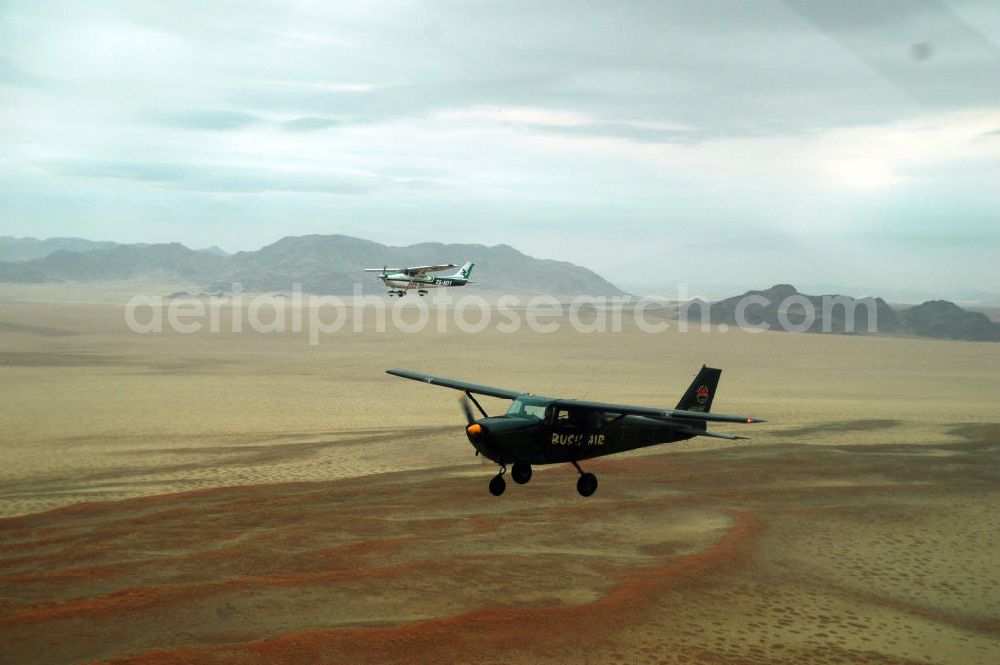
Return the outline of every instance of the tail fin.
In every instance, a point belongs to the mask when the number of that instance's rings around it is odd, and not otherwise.
[[[454,279],[469,280],[473,269],[475,264],[469,259],[454,275],[450,276]]]
[[[675,408],[679,410],[702,412],[709,412],[721,374],[721,369],[703,366]]]

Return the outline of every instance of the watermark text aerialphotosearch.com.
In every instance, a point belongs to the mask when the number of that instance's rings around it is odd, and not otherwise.
[[[531,296],[502,295],[491,301],[474,293],[455,297],[443,292],[432,299],[413,297],[389,300],[382,296],[362,295],[360,285],[353,296],[303,294],[300,285],[294,285],[290,295],[244,294],[238,282],[229,296],[170,298],[136,294],[125,306],[125,320],[131,331],[147,335],[169,331],[190,334],[204,332],[306,333],[310,344],[319,344],[324,336],[345,332],[386,332],[390,327],[404,333],[417,333],[430,327],[439,332],[454,330],[472,334],[491,329],[501,333],[516,333],[525,326],[535,333],[551,333],[566,325],[581,333],[620,333],[628,321],[645,333],[661,333],[675,326],[681,333],[692,329],[726,331],[733,327],[727,322],[712,322],[710,305],[702,300],[689,300],[682,291],[674,301],[659,297],[603,296],[578,296],[568,301],[545,295]],[[776,303],[762,294],[748,294],[740,299],[729,317],[739,330],[754,332],[776,329],[792,332],[812,331],[819,320],[819,330],[830,333],[835,313],[841,317],[838,332],[856,333],[855,320],[864,322],[865,333],[877,331],[877,307],[873,298],[855,299],[841,295],[810,298],[795,293]],[[765,307],[774,311],[773,324],[760,319]]]

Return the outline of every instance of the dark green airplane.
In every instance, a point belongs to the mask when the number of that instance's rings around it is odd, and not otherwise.
[[[686,440],[698,435],[726,439],[742,439],[746,437],[707,431],[706,422],[757,423],[766,421],[757,418],[709,413],[721,373],[720,369],[703,366],[675,408],[668,409],[546,397],[398,369],[385,370],[390,374],[430,384],[458,389],[465,393],[462,404],[467,420],[466,434],[476,451],[500,466],[500,472],[490,481],[489,488],[492,495],[501,496],[507,487],[503,477],[508,465],[512,465],[511,476],[519,484],[526,484],[532,476],[532,465],[571,463],[580,473],[576,488],[583,497],[591,496],[597,489],[597,477],[580,469],[579,461],[659,444]],[[490,417],[475,398],[477,394],[513,400],[505,415]],[[484,417],[476,419],[469,404],[470,400]]]

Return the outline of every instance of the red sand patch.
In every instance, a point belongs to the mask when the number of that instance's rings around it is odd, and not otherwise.
[[[656,566],[633,571],[607,595],[598,601],[581,605],[525,610],[480,609],[466,614],[397,627],[312,630],[285,634],[277,638],[230,647],[176,650],[137,655],[116,662],[141,663],[172,663],[191,659],[198,662],[239,662],[382,663],[387,662],[442,663],[441,646],[447,644],[449,654],[507,652],[513,644],[520,650],[580,648],[603,640],[606,631],[613,631],[641,619],[649,600],[667,590],[689,585],[710,583],[712,574],[731,572],[748,560],[753,540],[762,527],[759,520],[748,513],[736,513],[737,523],[718,543],[704,551]]]
[[[573,492],[574,471],[538,473],[527,487],[511,486],[500,500],[485,493],[485,481],[437,474],[372,477],[337,482],[229,488],[80,506],[0,522],[0,662],[270,663],[481,662],[619,662],[792,663],[909,662],[904,639],[846,649],[837,626],[865,626],[864,607],[891,612],[987,638],[997,635],[996,620],[847,589],[828,580],[810,580],[769,560],[789,545],[783,529],[805,522],[822,532],[825,517],[900,515],[899,529],[908,529],[902,504],[910,495],[919,509],[932,491],[957,491],[952,467],[905,466],[897,471],[907,482],[893,485],[893,466],[880,464],[884,482],[866,488],[826,481],[870,472],[869,460],[835,452],[790,450],[795,486],[774,448],[592,463],[603,480],[598,495],[585,501]],[[832,617],[827,610],[795,612],[799,602],[857,607],[859,616]],[[729,611],[740,601],[771,615],[766,620]],[[967,483],[962,490],[979,497],[985,489]],[[979,470],[989,467],[981,459],[969,462]]]

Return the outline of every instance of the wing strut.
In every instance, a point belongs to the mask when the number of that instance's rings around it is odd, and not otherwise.
[[[482,414],[485,419],[489,417],[481,405],[471,392],[467,391],[466,390],[465,394],[472,402]]]

